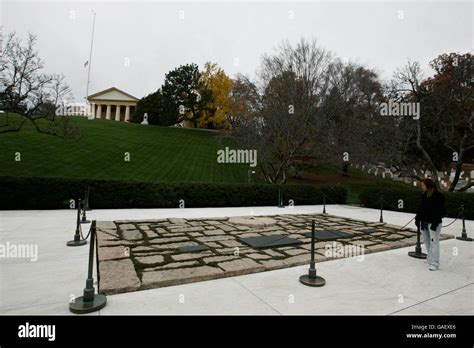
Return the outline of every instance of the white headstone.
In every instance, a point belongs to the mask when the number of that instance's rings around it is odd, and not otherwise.
[[[459,179],[459,180],[455,187],[456,190],[461,188],[468,184],[468,180]]]
[[[143,119],[144,120],[140,123],[146,125],[150,124],[148,122],[148,117],[147,113],[144,113]]]

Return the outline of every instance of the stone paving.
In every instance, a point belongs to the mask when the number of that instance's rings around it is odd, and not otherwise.
[[[324,214],[301,214],[266,216],[263,224],[240,222],[249,218],[210,218],[194,219],[175,218],[135,221],[131,220],[97,221],[97,232],[100,280],[100,292],[107,294],[113,294],[175,285],[265,271],[308,264],[310,259],[311,239],[303,234],[310,231],[312,219],[316,223],[316,231],[329,229],[352,233],[351,237],[332,240],[315,240],[315,261],[320,262],[336,258],[359,255],[415,245],[416,241],[416,231],[408,228],[401,230],[401,226],[363,221]],[[302,244],[289,246],[268,247],[256,249],[242,243],[238,238],[280,235],[300,240]],[[187,246],[206,246],[208,250],[196,252],[180,252],[179,248]],[[440,240],[454,238],[450,235],[441,234]]]

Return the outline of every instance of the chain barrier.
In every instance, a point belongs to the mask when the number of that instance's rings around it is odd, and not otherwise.
[[[442,225],[442,228],[448,227],[454,223],[454,222],[458,220],[462,213],[462,208],[460,208],[460,211],[458,215],[452,222],[447,225]]]
[[[343,204],[339,204],[335,202],[328,197],[325,198],[336,205],[349,208],[358,209],[365,209],[365,207],[356,207],[348,205]],[[459,218],[462,214],[462,207],[461,207],[458,215],[453,221],[446,225],[442,225],[442,229],[450,226],[459,219]],[[394,209],[394,210],[399,212],[400,208],[394,206],[382,198],[382,200],[383,204],[384,204],[390,208]],[[416,218],[414,216],[403,228],[402,226],[402,230]]]
[[[365,207],[361,207],[353,206],[345,204],[341,204],[334,201],[327,196],[325,198],[331,202],[336,205],[345,207],[355,209],[366,209]]]
[[[82,232],[82,228],[80,226],[80,233],[82,240],[87,240],[91,233],[91,229],[90,228],[87,234],[86,237],[84,237]]]

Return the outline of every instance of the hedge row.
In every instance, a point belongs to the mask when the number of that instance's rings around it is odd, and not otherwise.
[[[185,207],[227,207],[250,206],[276,206],[280,195],[286,206],[292,200],[295,205],[308,204],[322,204],[324,194],[330,199],[338,203],[345,203],[347,195],[345,188],[333,186],[322,186],[296,185],[282,186],[280,194],[278,186],[262,184],[226,184],[194,183],[144,183],[102,180],[91,180],[67,178],[9,177],[0,177],[0,209],[61,209],[68,208],[71,199],[83,198],[87,187],[90,187],[89,206],[94,209],[119,208],[178,208],[180,200],[184,200]]]
[[[402,188],[368,188],[362,191],[359,196],[359,199],[362,206],[373,208],[380,208],[380,197],[383,196],[384,204],[384,209],[415,213],[420,203],[422,195],[421,191],[412,187]],[[474,194],[470,193],[448,192],[443,192],[446,201],[447,215],[449,217],[455,218],[459,214],[461,205],[464,205],[464,217],[467,219],[474,219]],[[403,200],[403,208],[399,208],[399,200]]]

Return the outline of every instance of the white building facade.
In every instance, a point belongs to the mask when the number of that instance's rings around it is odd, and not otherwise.
[[[137,103],[139,99],[115,87],[110,88],[88,96],[89,108],[89,116],[92,118],[129,122],[132,114],[136,109]]]

